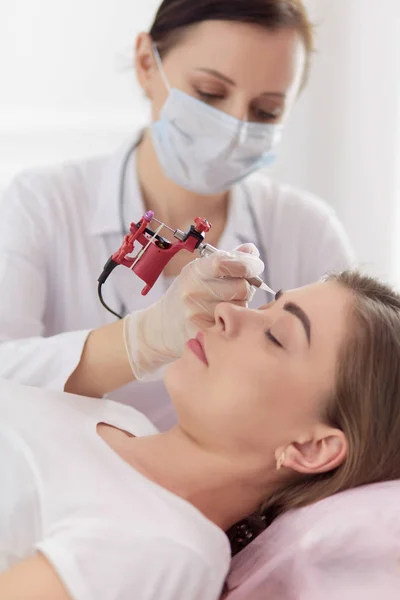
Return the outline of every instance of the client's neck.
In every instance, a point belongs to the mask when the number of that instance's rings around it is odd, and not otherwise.
[[[130,450],[130,457],[132,466],[156,483],[190,502],[208,518],[224,530],[230,527],[256,510],[267,496],[273,492],[277,485],[273,462],[269,465],[253,465],[245,458],[237,460],[202,447],[198,443],[187,436],[178,426],[165,433],[132,440]]]

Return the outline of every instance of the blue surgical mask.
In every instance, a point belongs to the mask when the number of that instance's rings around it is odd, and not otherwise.
[[[150,126],[153,144],[159,162],[166,176],[180,186],[201,195],[212,195],[226,191],[252,173],[272,163],[275,157],[273,150],[281,138],[282,125],[254,123],[237,119],[175,88],[171,88],[164,71],[158,51],[154,45],[154,53],[161,75],[169,93],[168,97],[160,113],[160,119]]]

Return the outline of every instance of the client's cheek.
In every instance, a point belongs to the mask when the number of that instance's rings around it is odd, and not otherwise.
[[[182,359],[178,359],[178,360],[168,365],[164,373],[163,378],[168,394],[172,397],[183,392],[187,389],[187,377],[185,367],[183,363]]]

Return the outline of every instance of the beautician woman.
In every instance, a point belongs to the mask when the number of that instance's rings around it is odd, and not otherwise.
[[[263,278],[273,290],[294,288],[313,282],[328,271],[348,268],[352,254],[341,226],[331,209],[314,197],[271,181],[261,170],[272,162],[286,117],[307,78],[313,44],[311,26],[301,1],[293,0],[163,0],[149,33],[141,33],[136,41],[135,60],[137,78],[152,107],[152,121],[148,128],[135,134],[128,144],[112,155],[21,174],[11,183],[1,202],[0,221],[0,377],[14,379],[22,383],[90,395],[90,390],[80,390],[80,375],[83,369],[87,381],[92,360],[107,360],[107,335],[120,335],[122,328],[103,328],[116,320],[104,310],[97,298],[97,279],[108,257],[118,248],[131,221],[137,221],[148,208],[154,211],[157,218],[173,228],[186,229],[197,215],[204,216],[214,225],[206,240],[226,251],[245,242],[252,242],[259,248],[265,267]],[[140,296],[143,283],[127,269],[116,269],[104,289],[105,302],[122,315],[148,306],[160,297],[192,255],[181,253],[173,260],[148,296]],[[135,394],[116,373],[114,399],[135,404],[162,430],[174,421],[174,413],[161,382],[141,382]],[[255,299],[258,306],[271,299],[263,292],[257,292]]]

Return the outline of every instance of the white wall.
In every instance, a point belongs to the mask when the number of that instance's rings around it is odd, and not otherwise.
[[[127,137],[132,129],[147,118],[146,106],[135,83],[135,73],[130,67],[133,45],[137,32],[148,27],[159,0],[112,0],[71,0],[64,2],[49,0],[0,0],[0,185],[20,168],[36,164],[43,164],[99,152],[114,147]]]
[[[400,245],[399,176],[400,158],[399,154],[400,4],[398,0],[305,0],[317,29],[317,51],[310,83],[296,107],[288,126],[275,172],[276,177],[317,193],[334,205],[350,235],[361,260],[370,270],[400,282]],[[100,152],[116,147],[139,124],[147,119],[147,107],[135,83],[135,74],[129,67],[135,35],[149,25],[160,0],[70,0],[66,2],[51,0],[0,0],[0,187],[17,171],[28,166],[53,162]]]
[[[363,265],[371,271],[400,284],[400,250],[399,245],[400,221],[398,210],[400,203],[400,0],[308,0],[307,4],[316,25],[317,47],[310,83],[294,112],[281,149],[281,158],[276,170],[276,176],[321,195],[334,206],[345,225]]]

